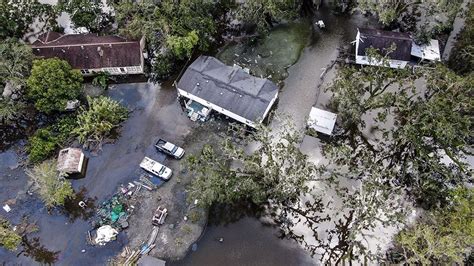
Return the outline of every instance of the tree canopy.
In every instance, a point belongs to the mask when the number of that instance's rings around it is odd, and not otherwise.
[[[44,27],[50,27],[56,23],[55,19],[57,15],[55,8],[51,5],[41,3],[37,0],[0,0],[0,41],[9,38],[23,38],[25,34],[26,34],[33,30],[30,27],[37,18],[39,22],[44,23]]]
[[[65,202],[66,198],[74,196],[74,191],[72,187],[70,182],[62,177],[60,177],[57,171],[57,164],[55,160],[48,160],[34,166],[31,170],[27,170],[27,175],[34,181],[37,188],[40,196],[43,201],[48,208],[59,206],[63,206]]]
[[[124,107],[120,105],[120,103],[107,97],[101,96],[97,98],[87,98],[89,106],[88,109],[81,106],[80,113],[77,118],[77,127],[72,132],[78,136],[78,140],[87,147],[94,147],[96,146],[100,147],[104,138],[109,137],[113,130],[117,129],[121,123],[128,117],[128,110]]]
[[[74,100],[78,98],[82,90],[82,83],[83,79],[81,73],[77,70],[73,70],[69,64],[66,61],[55,58],[47,59],[34,60],[31,74],[27,81],[27,96],[34,101],[36,108],[40,111],[47,113],[51,113],[55,111],[61,111],[65,109],[68,100]]]

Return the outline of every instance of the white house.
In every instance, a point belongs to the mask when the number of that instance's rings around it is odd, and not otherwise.
[[[259,78],[252,76],[239,67],[226,65],[214,57],[204,56],[199,56],[187,69],[177,84],[178,95],[187,99],[186,106],[189,115],[193,120],[198,119],[204,120],[204,116],[208,114],[211,110],[222,114],[235,120],[254,128],[265,119],[278,96],[278,87],[270,80]]]
[[[375,29],[359,28],[355,41],[356,45],[356,51],[355,58],[357,64],[368,65],[374,65],[379,66],[383,64],[367,56],[366,51],[369,48],[374,48],[379,50],[382,54],[386,54],[393,44],[396,46],[396,49],[388,54],[389,62],[389,66],[393,68],[404,68],[411,59],[412,44],[412,40],[409,34],[397,32],[379,30]]]
[[[106,72],[112,75],[139,74],[144,73],[144,59],[143,54],[145,43],[144,37],[139,40],[130,40],[117,36],[100,36],[91,33],[81,34],[62,34],[55,32],[48,32],[41,35],[31,46],[34,55],[39,58],[52,58],[56,57],[66,61],[75,69],[79,69],[84,76],[91,75],[100,72]]]

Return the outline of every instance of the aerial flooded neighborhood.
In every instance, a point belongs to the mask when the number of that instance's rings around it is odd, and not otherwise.
[[[327,0],[0,0],[0,265],[143,265],[196,266],[245,265],[474,265],[473,123],[474,107],[474,4],[469,0],[435,1]]]

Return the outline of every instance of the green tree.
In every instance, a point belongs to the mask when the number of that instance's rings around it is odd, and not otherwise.
[[[27,149],[30,161],[34,163],[41,162],[49,157],[66,143],[71,140],[75,136],[73,131],[76,126],[76,118],[74,117],[68,116],[61,119],[54,124],[50,126],[43,128],[37,130],[28,140],[28,144]]]
[[[24,83],[29,75],[31,69],[33,58],[32,50],[28,45],[21,43],[17,40],[13,39],[8,39],[0,43],[0,82],[5,83],[8,81],[12,81],[18,83]]]
[[[245,145],[236,145],[228,138],[218,147],[205,146],[199,156],[188,156],[188,164],[190,169],[196,176],[192,183],[189,193],[189,199],[199,199],[200,203],[207,207],[213,204],[234,204],[242,202],[247,202],[257,205],[275,204],[274,206],[284,204],[288,206],[298,201],[300,195],[308,191],[306,182],[316,175],[316,167],[312,164],[307,162],[306,156],[299,151],[297,144],[301,139],[301,133],[296,131],[291,123],[286,122],[281,125],[282,132],[273,136],[268,127],[260,127],[257,133],[243,138],[244,143],[257,142],[259,146],[256,151],[249,154],[245,152]]]
[[[92,31],[100,31],[101,27],[101,23],[107,15],[102,12],[102,2],[99,0],[60,0],[58,4],[59,8],[60,9],[71,14],[71,20],[76,27],[85,27]]]
[[[298,12],[301,7],[303,1],[299,0],[255,0],[253,1],[246,1],[240,5],[237,11],[237,14],[240,19],[247,23],[253,24],[257,26],[258,31],[263,32],[267,31],[272,26],[274,22],[287,21],[293,19],[297,16]]]
[[[128,110],[118,102],[107,97],[101,96],[97,98],[92,98],[88,97],[89,108],[87,109],[81,106],[80,113],[77,118],[77,127],[73,130],[73,134],[77,134],[79,141],[87,147],[95,147],[100,148],[103,140],[111,135],[112,131],[117,129],[120,125],[128,116]]]
[[[2,246],[7,249],[12,251],[16,250],[16,249],[21,242],[22,240],[21,236],[15,231],[12,229],[10,223],[6,220],[2,218],[0,218],[0,246]]]
[[[55,160],[49,160],[36,165],[30,170],[27,170],[27,174],[34,182],[38,189],[39,194],[42,199],[47,207],[50,208],[58,206],[63,206],[67,198],[74,196],[74,191],[72,187],[70,182],[63,177],[58,176],[57,168],[57,164]]]
[[[165,77],[173,70],[173,66],[176,66],[176,62],[190,56],[191,52],[195,49],[199,51],[206,51],[215,40],[217,29],[217,25],[221,19],[223,12],[220,7],[221,5],[220,1],[196,0],[185,0],[181,1],[165,0],[158,3],[151,1],[142,1],[137,3],[133,3],[129,1],[118,1],[113,4],[119,29],[120,34],[133,38],[140,38],[146,35],[148,48],[152,51],[153,73],[160,78]],[[163,64],[162,58],[166,60]]]
[[[339,139],[342,146],[352,149],[351,160],[363,163],[358,156],[360,151],[366,149],[372,151],[374,162],[386,165],[387,169],[400,169],[391,176],[387,176],[387,180],[396,180],[406,186],[422,207],[429,208],[443,202],[451,184],[461,183],[467,179],[469,170],[462,160],[465,154],[470,154],[469,147],[471,120],[468,114],[472,111],[472,101],[469,97],[473,82],[472,78],[458,76],[443,66],[439,65],[434,68],[411,74],[405,70],[399,70],[383,67],[364,67],[359,70],[352,68],[344,68],[329,89],[333,94],[332,104],[342,118],[344,133]],[[369,131],[374,133],[370,140],[367,136],[366,123],[370,124]],[[425,80],[426,88],[421,91],[422,85],[415,86],[415,80],[421,85]],[[450,158],[447,163],[444,157]]]
[[[463,30],[462,29],[457,37],[456,44],[451,52],[448,63],[451,68],[458,73],[465,75],[474,72],[474,4],[471,3],[466,13],[465,18],[465,22]]]
[[[416,264],[420,263],[424,265],[431,264],[458,264],[462,265],[464,260],[469,254],[474,243],[474,227],[473,214],[474,198],[473,189],[463,188],[457,188],[451,192],[449,207],[437,210],[424,216],[413,226],[407,228],[400,232],[395,239],[396,244],[400,246],[407,263],[412,264]]]
[[[67,101],[77,99],[82,91],[82,76],[78,70],[73,70],[69,64],[66,61],[55,58],[49,59],[34,60],[31,74],[27,81],[27,95],[35,102],[35,106],[38,110],[49,114],[55,111],[61,111],[65,109]]]
[[[36,19],[40,22],[44,23],[43,30],[48,28],[55,24],[57,15],[55,8],[51,5],[41,3],[37,0],[0,0],[0,40],[3,40],[12,37],[21,39],[26,34],[32,31],[31,26]]]

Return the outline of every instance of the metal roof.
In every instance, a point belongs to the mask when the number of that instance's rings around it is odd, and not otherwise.
[[[261,122],[262,119],[273,98],[278,94],[278,87],[272,82],[266,79],[258,78],[250,75],[240,68],[228,66],[217,59],[209,56],[199,56],[187,69],[179,81],[177,86],[178,88],[227,110],[242,117],[254,122]]]
[[[363,56],[366,55],[366,49],[372,47],[377,49],[384,54],[385,54],[392,44],[396,44],[396,49],[389,54],[389,58],[397,60],[409,61],[411,57],[412,40],[409,34],[397,32],[379,30],[375,29],[361,28],[359,29],[360,35],[359,45],[358,48],[357,55]]]
[[[65,60],[75,69],[97,69],[107,67],[118,67],[137,66],[141,65],[141,50],[139,41],[130,40],[117,36],[100,36],[91,33],[83,34],[70,34],[64,35],[53,32],[49,32],[40,36],[31,46],[34,55],[40,58],[52,58],[56,57]]]

